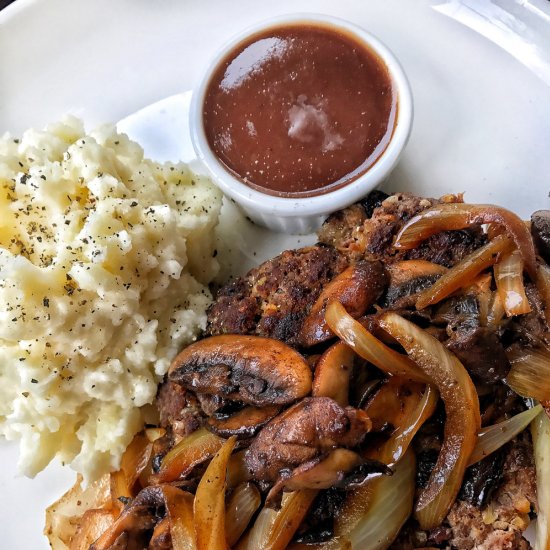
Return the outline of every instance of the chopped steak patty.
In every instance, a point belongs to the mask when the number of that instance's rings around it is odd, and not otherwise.
[[[390,196],[378,192],[363,201],[331,215],[319,232],[319,245],[284,252],[222,288],[208,313],[207,335],[246,334],[275,338],[300,348],[299,334],[305,318],[326,285],[351,264],[362,260],[379,261],[386,265],[402,260],[419,259],[451,267],[485,243],[487,238],[480,227],[437,233],[412,250],[398,251],[392,247],[395,236],[407,221],[424,210],[443,202],[462,202],[462,196],[449,195],[440,199],[426,199],[403,193]],[[505,448],[468,470],[459,496],[442,525],[428,532],[422,531],[411,518],[390,548],[397,550],[420,548],[443,548],[453,550],[528,550],[531,545],[522,537],[536,502],[535,475],[529,434],[524,432]],[[440,329],[442,341],[457,354],[481,384],[487,384],[483,412],[484,425],[502,420],[523,409],[515,394],[513,399],[506,399],[506,387],[498,384],[509,367],[499,333],[478,326],[479,305],[475,296],[459,296],[422,312],[432,331]],[[441,407],[431,420],[425,424],[415,438],[418,466],[417,489],[427,480],[438,456],[441,440],[444,415]],[[548,332],[539,309],[534,285],[527,285],[527,291],[535,312],[511,321],[516,333],[539,337]],[[407,302],[398,294],[401,315],[420,314],[414,310],[414,299]],[[178,421],[186,427],[184,420],[198,421],[193,407],[187,406]],[[405,287],[405,300],[418,290],[414,284]],[[392,307],[390,297],[389,293],[382,305]],[[176,419],[174,411],[167,411]]]
[[[326,284],[348,266],[347,258],[330,246],[313,246],[295,250],[289,250],[251,270],[245,277],[238,278],[221,289],[215,302],[208,311],[208,322],[207,331],[208,335],[231,334],[248,334],[275,338],[292,345],[297,343],[299,330],[306,315]]]

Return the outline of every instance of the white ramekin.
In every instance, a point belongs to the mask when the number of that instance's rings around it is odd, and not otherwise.
[[[308,233],[318,228],[329,213],[350,205],[364,197],[387,177],[396,164],[410,134],[413,116],[413,106],[411,90],[406,76],[399,62],[386,46],[370,33],[350,22],[327,15],[298,13],[271,18],[244,30],[235,36],[221,48],[211,61],[200,82],[194,91],[190,111],[190,125],[192,142],[197,155],[207,168],[213,179],[225,194],[236,202],[253,221],[274,231],[298,234]],[[341,29],[369,47],[383,60],[387,67],[397,94],[398,111],[393,134],[385,150],[372,167],[352,182],[336,189],[316,196],[300,198],[274,196],[251,188],[232,175],[211,149],[207,140],[203,124],[203,105],[208,85],[215,70],[237,46],[251,36],[274,27],[300,23],[320,23]]]

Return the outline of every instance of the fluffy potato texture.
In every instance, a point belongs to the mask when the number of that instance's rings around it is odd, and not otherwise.
[[[142,427],[159,383],[175,354],[204,328],[211,296],[206,285],[217,274],[215,231],[222,200],[220,192],[208,179],[194,175],[184,164],[158,164],[144,158],[142,149],[112,127],[103,127],[87,135],[80,120],[67,118],[43,131],[28,130],[19,141],[6,134],[0,140],[0,434],[20,441],[20,470],[31,477],[44,468],[56,455],[90,480],[118,466],[121,454],[135,433]]]

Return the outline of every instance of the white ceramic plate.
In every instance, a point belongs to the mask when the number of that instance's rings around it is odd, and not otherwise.
[[[399,166],[385,186],[387,190],[406,190],[434,196],[448,192],[466,191],[467,200],[500,203],[526,216],[534,209],[549,207],[550,173],[550,9],[547,0],[329,0],[280,0],[263,4],[254,0],[217,1],[165,0],[19,0],[0,14],[0,130],[16,134],[28,127],[41,126],[69,111],[83,117],[90,127],[103,122],[118,121],[148,105],[192,89],[209,57],[232,33],[263,18],[296,11],[327,13],[355,21],[377,35],[397,54],[409,76],[415,99],[415,122],[411,139]],[[2,440],[0,444],[0,518],[3,549],[47,549],[47,542],[41,535],[44,508],[71,484],[75,474],[54,464],[34,480],[16,477],[17,447]],[[125,121],[125,128],[144,143],[148,152],[156,158],[171,158],[186,147],[184,96],[153,107]],[[239,246],[248,265],[307,239],[284,238],[245,226]],[[237,235],[241,226],[232,228]]]

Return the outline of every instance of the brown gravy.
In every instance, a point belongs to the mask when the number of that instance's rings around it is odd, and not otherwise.
[[[217,68],[208,84],[204,104],[203,122],[209,145],[228,169],[246,184],[269,194],[284,196],[309,196],[323,193],[351,182],[374,164],[383,152],[391,138],[397,114],[397,99],[387,67],[376,54],[351,36],[328,25],[307,23],[276,27],[255,35],[238,45]]]

